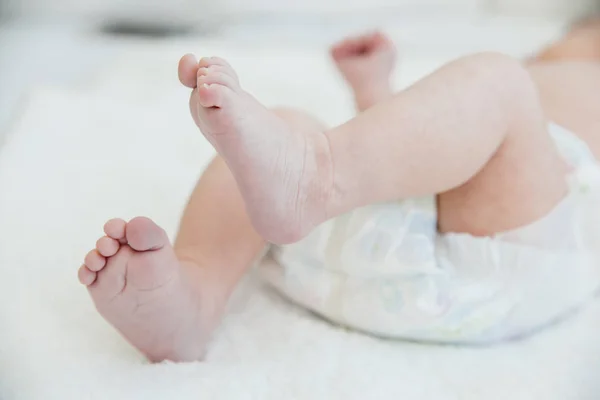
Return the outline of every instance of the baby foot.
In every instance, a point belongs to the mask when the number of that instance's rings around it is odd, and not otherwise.
[[[331,54],[339,70],[353,90],[359,109],[363,110],[390,96],[392,92],[390,82],[391,75],[394,68],[397,56],[393,42],[386,36],[379,32],[378,32],[344,40],[331,48]]]
[[[128,223],[118,219],[109,221],[104,228],[106,235],[97,241],[96,248],[85,257],[85,263],[79,270],[80,283],[86,285],[99,313],[110,323],[133,345],[154,362],[166,360],[177,361],[194,361],[203,357],[209,333],[216,321],[213,315],[206,315],[203,299],[206,295],[198,288],[201,281],[197,275],[200,267],[189,264],[180,263],[167,239],[165,232],[152,221],[145,218],[136,218]]]
[[[190,84],[189,74],[196,74],[196,84],[190,102],[191,112],[196,123],[205,136],[225,160],[234,175],[246,204],[247,210],[256,230],[265,240],[278,244],[295,242],[305,236],[317,225],[327,218],[326,208],[331,186],[331,166],[327,139],[322,131],[298,130],[269,110],[241,88],[236,73],[228,63],[218,58],[206,58],[201,60],[195,72],[189,65],[190,58],[186,55],[180,65],[180,78],[184,84]]]

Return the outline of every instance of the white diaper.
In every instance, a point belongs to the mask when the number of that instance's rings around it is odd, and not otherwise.
[[[325,223],[304,240],[292,245],[273,248],[260,269],[267,280],[292,300],[334,322],[381,336],[414,340],[456,343],[483,343],[522,336],[555,321],[591,298],[600,286],[600,168],[585,143],[569,132],[551,123],[550,131],[564,157],[574,168],[570,181],[570,194],[546,217],[528,226],[490,238],[473,237],[467,234],[438,234],[436,230],[437,215],[433,197],[365,207]]]

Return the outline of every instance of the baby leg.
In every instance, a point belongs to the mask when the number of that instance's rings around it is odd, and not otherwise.
[[[546,129],[546,123],[533,81],[518,61],[497,54],[483,54],[463,58],[448,65],[386,102],[379,104],[345,124],[326,133],[330,141],[332,161],[334,168],[334,191],[330,199],[328,215],[336,215],[360,205],[435,193],[439,193],[440,230],[486,235],[512,229],[534,221],[552,209],[566,195],[565,167]]]
[[[564,167],[548,134],[534,84],[518,61],[497,54],[482,54],[461,59],[448,65],[396,96],[371,108],[342,126],[326,131],[313,124],[295,124],[268,110],[241,88],[233,69],[220,59],[203,59],[200,63],[196,88],[191,100],[191,108],[196,121],[205,135],[223,156],[233,172],[255,227],[264,238],[275,243],[293,242],[301,238],[319,223],[360,206],[410,197],[440,193],[441,229],[486,234],[513,228],[532,221],[548,212],[565,194]],[[472,217],[460,215],[460,223],[444,220],[445,210],[460,208],[453,203],[464,202],[469,198],[469,208],[475,210]]]
[[[180,231],[174,246],[170,245],[164,231],[147,218],[137,218],[127,223],[121,220],[112,220],[105,227],[106,234],[88,255],[79,271],[79,277],[82,284],[86,285],[99,313],[151,361],[195,361],[203,358],[213,330],[219,323],[230,295],[245,272],[263,251],[265,244],[262,238],[253,230],[235,182],[224,162],[218,157],[205,171],[192,195],[181,222]]]

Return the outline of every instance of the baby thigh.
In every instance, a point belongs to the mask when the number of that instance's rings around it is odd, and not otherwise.
[[[438,225],[441,232],[467,233],[476,236],[487,236],[515,229],[529,224],[545,216],[566,196],[568,189],[566,178],[567,168],[545,126],[535,130],[516,128],[508,137],[499,150],[475,176],[462,185],[437,196],[438,216]]]

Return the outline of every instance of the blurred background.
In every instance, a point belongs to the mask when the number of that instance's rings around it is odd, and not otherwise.
[[[229,49],[239,46],[247,52],[286,49],[310,49],[314,51],[297,57],[307,59],[326,50],[327,45],[347,34],[374,28],[383,28],[398,41],[408,65],[402,78],[405,85],[446,59],[468,52],[487,49],[507,52],[517,56],[525,55],[557,35],[572,20],[596,8],[596,0],[253,0],[0,0],[0,138],[29,92],[39,85],[80,85],[99,78],[98,72],[111,70],[113,80],[131,73],[139,48],[152,46],[156,55],[167,48],[202,52],[203,44],[210,42],[218,52],[217,41],[225,40]],[[129,61],[122,57],[129,53]]]
[[[312,379],[346,389],[347,377],[360,385],[372,385],[378,399],[405,390],[426,399],[598,399],[598,318],[576,320],[574,331],[569,327],[541,337],[540,341],[486,349],[469,349],[400,347],[391,372],[402,371],[403,380],[390,380],[397,388],[381,385],[389,375],[378,372],[378,357],[386,358],[390,347],[380,347],[356,369],[320,359],[321,351],[330,344],[303,342],[294,334],[290,346],[279,340],[306,323],[292,324],[277,335],[277,329],[263,329],[287,320],[288,308],[277,306],[265,317],[270,296],[257,300],[260,307],[241,306],[234,317],[244,322],[228,325],[212,359],[225,362],[216,368],[180,369],[170,374],[164,369],[144,369],[125,344],[99,317],[75,278],[76,269],[107,218],[145,215],[154,219],[173,236],[190,189],[213,152],[192,122],[187,105],[190,90],[178,84],[176,63],[184,53],[226,57],[238,71],[243,86],[265,104],[299,106],[330,124],[339,123],[353,114],[352,98],[328,57],[328,46],[347,35],[374,29],[384,30],[397,44],[401,57],[393,82],[400,90],[449,60],[471,52],[494,50],[525,58],[561,34],[572,21],[595,10],[594,0],[0,0],[0,272],[9,298],[0,309],[1,338],[0,389],[1,399],[133,399],[155,397],[171,398],[197,387],[191,395],[226,388],[264,398],[274,385],[277,393],[312,393]],[[359,343],[355,336],[332,349],[344,363],[355,358],[344,346]],[[117,398],[119,389],[130,395]]]

